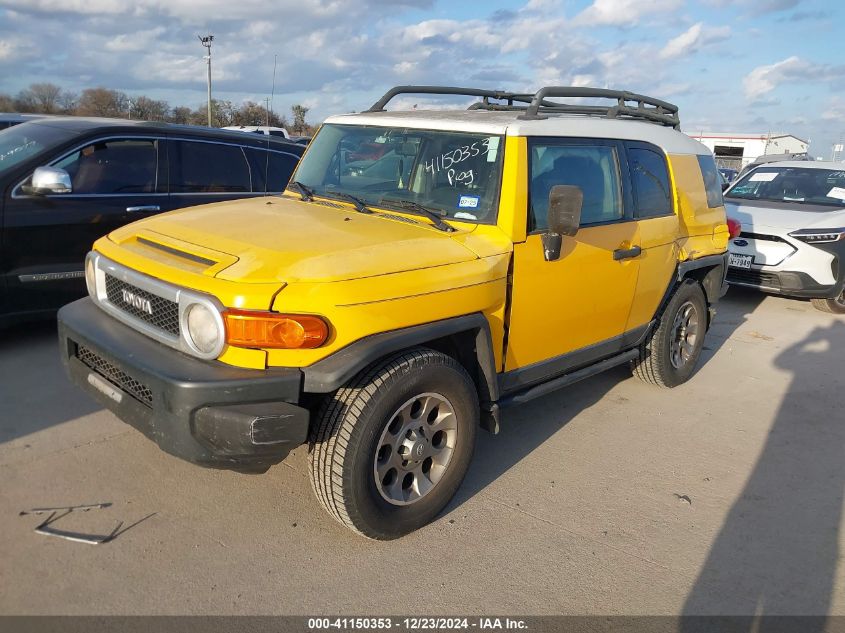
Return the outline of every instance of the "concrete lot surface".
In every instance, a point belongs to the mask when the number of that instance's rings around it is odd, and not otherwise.
[[[669,392],[641,384],[622,367],[506,413],[504,430],[497,438],[481,432],[472,468],[456,499],[435,523],[399,541],[378,544],[353,535],[323,513],[311,495],[304,448],[260,477],[202,469],[174,459],[70,386],[61,372],[53,323],[0,332],[0,613],[9,614],[512,614],[845,614],[843,491],[845,480],[845,318],[818,313],[807,303],[733,289],[721,304],[699,372],[688,384]],[[131,527],[109,543],[95,547],[34,534],[39,517],[17,515],[30,508],[103,502],[113,506],[70,517],[56,528],[108,533],[120,520]]]

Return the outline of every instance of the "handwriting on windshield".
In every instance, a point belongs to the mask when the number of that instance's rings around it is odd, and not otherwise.
[[[453,186],[457,184],[467,186],[473,185],[474,180],[474,171],[470,169],[465,171],[457,171],[454,169],[448,169],[447,174],[449,184]]]
[[[471,144],[460,147],[448,152],[441,154],[430,159],[425,162],[425,171],[432,174],[451,169],[452,167],[472,158],[482,155],[486,156],[491,150],[489,137]]]
[[[35,141],[29,141],[25,143],[8,151],[3,154],[0,154],[0,161],[4,160],[13,156],[18,153],[23,152],[35,146]]]

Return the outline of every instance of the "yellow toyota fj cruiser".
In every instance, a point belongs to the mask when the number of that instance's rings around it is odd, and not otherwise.
[[[64,307],[59,316],[62,355],[71,379],[169,453],[202,465],[262,472],[307,441],[313,490],[327,511],[345,526],[374,539],[394,539],[431,521],[452,498],[468,469],[478,426],[497,432],[501,411],[620,364],[630,364],[637,377],[668,388],[688,380],[700,355],[714,304],[723,292],[729,234],[716,166],[708,149],[681,133],[675,105],[634,93],[550,86],[533,95],[460,88],[408,86],[392,89],[367,112],[329,118],[314,137],[284,195],[211,204],[148,218],[98,239],[85,264],[90,297]],[[384,111],[391,98],[411,92],[479,97],[467,111]],[[607,98],[611,105],[588,105]]]

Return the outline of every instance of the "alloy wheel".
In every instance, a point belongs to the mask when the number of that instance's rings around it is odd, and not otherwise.
[[[411,398],[399,407],[388,420],[377,445],[373,470],[377,489],[384,499],[393,505],[407,505],[415,503],[431,492],[446,471],[453,455],[457,436],[457,417],[451,404],[444,396],[434,393],[423,393]]]
[[[689,363],[695,352],[700,327],[698,311],[690,300],[681,305],[676,313],[673,324],[670,347],[670,359],[673,366],[677,369],[681,369]]]

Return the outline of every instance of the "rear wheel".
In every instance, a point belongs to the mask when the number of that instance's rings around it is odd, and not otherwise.
[[[404,352],[374,364],[328,398],[321,410],[311,438],[310,469],[312,487],[324,508],[339,522],[362,535],[375,539],[393,539],[417,529],[435,518],[453,496],[464,477],[472,455],[479,418],[479,407],[474,383],[460,364],[449,356],[427,349],[418,348]]]
[[[837,314],[845,314],[845,288],[843,291],[838,297],[830,299],[812,299],[811,302],[814,307],[819,310],[825,312]]]
[[[695,280],[685,279],[677,289],[661,317],[660,323],[650,338],[640,349],[640,358],[632,362],[633,373],[643,381],[663,387],[674,387],[687,381],[692,374],[702,351],[708,316],[706,300],[701,286]]]

